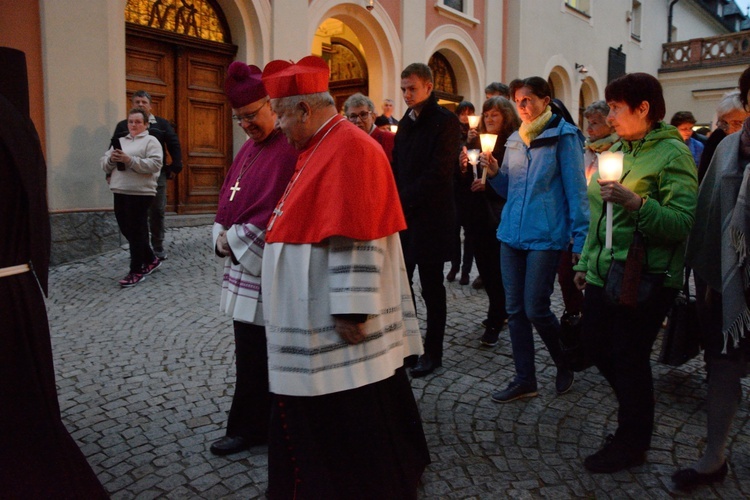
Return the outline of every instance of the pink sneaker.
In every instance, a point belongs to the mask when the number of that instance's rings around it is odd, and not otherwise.
[[[150,264],[146,265],[145,264],[140,272],[144,275],[149,275],[161,265],[161,261],[157,258],[155,258]]]
[[[134,273],[130,272],[126,277],[119,281],[120,286],[124,288],[131,287],[136,285],[145,279],[145,275],[140,273]]]

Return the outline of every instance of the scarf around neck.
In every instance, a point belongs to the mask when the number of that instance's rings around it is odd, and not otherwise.
[[[746,163],[750,157],[750,118],[743,125],[740,137],[740,164],[745,164],[742,174],[742,178],[736,202],[733,209],[728,229],[730,242],[737,258],[737,264],[740,269],[743,280],[743,288],[746,292],[750,286],[750,268],[747,264],[748,251],[747,238],[750,234],[750,163]]]
[[[542,132],[552,117],[551,107],[548,105],[540,115],[531,122],[527,124],[526,122],[522,123],[519,129],[519,134],[524,143],[528,147],[533,140]]]
[[[608,150],[613,144],[619,140],[619,137],[615,132],[610,135],[592,142],[587,139],[585,144],[585,148],[590,150],[596,153],[600,153]]]
[[[750,175],[750,166],[742,153],[750,143],[741,137],[744,131],[726,137],[718,147],[700,187],[694,225],[689,238],[686,254],[686,261],[711,288],[721,292],[722,298],[722,322],[721,329],[724,338],[723,353],[727,353],[728,347],[737,348],[750,329],[750,309],[744,297],[748,288],[748,271],[745,240],[748,228],[742,226],[747,223],[747,192]]]

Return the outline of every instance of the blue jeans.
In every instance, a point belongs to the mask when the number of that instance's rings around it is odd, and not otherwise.
[[[560,260],[560,251],[520,250],[501,242],[500,262],[506,297],[506,309],[509,316],[508,323],[516,372],[515,381],[536,386],[535,364],[534,360],[535,352],[532,326],[536,329],[547,348],[555,364],[560,367],[564,362],[560,342],[560,326],[558,318],[552,313],[550,307],[556,273]]]

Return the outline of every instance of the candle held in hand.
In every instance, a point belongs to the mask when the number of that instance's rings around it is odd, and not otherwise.
[[[618,181],[622,174],[624,153],[620,151],[614,152],[606,151],[598,154],[598,161],[599,175],[601,179],[609,181]],[[607,202],[606,209],[605,249],[612,249],[613,215],[613,206],[612,202]]]

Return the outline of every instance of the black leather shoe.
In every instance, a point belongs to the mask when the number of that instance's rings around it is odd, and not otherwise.
[[[567,393],[571,388],[573,384],[574,380],[574,372],[566,368],[562,367],[558,367],[557,370],[555,385],[557,394],[560,395]]]
[[[645,461],[645,451],[641,451],[633,450],[610,434],[606,438],[604,446],[597,452],[587,457],[584,461],[585,468],[591,472],[596,473],[613,473],[636,466],[642,465]]]
[[[218,456],[224,456],[240,452],[248,449],[251,445],[250,440],[239,436],[225,436],[212,444],[210,448],[211,453]]]
[[[410,371],[411,376],[416,378],[425,376],[433,372],[436,368],[441,366],[441,360],[432,358],[427,354],[423,354],[419,359],[416,365]]]
[[[728,472],[728,464],[726,459],[722,466],[717,470],[711,473],[698,473],[694,468],[683,469],[678,471],[672,475],[672,480],[676,489],[685,492],[690,492],[702,485],[709,485],[716,482],[723,482]]]
[[[447,273],[446,280],[449,282],[453,282],[455,279],[458,272],[458,268],[451,268],[449,272]]]

